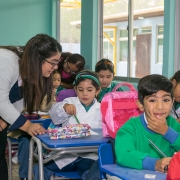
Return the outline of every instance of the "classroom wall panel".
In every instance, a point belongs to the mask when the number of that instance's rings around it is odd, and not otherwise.
[[[33,36],[39,33],[45,33],[51,35],[52,35],[52,1],[48,0],[1,0],[0,5],[0,45],[25,45],[26,42]]]

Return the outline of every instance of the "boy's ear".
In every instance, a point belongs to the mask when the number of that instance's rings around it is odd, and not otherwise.
[[[175,79],[172,80],[173,87],[175,87],[177,83]]]
[[[143,103],[142,105],[138,99],[136,102],[136,103],[140,111],[144,111],[144,108]]]

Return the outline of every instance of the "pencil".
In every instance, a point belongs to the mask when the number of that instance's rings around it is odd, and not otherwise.
[[[155,144],[150,140],[148,138],[148,140],[153,146],[163,157],[167,157]]]
[[[76,115],[74,115],[75,118],[78,124],[80,124],[80,123]]]

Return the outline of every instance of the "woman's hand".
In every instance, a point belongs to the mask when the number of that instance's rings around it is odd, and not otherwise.
[[[44,134],[46,131],[40,124],[36,123],[31,123],[28,119],[25,124],[21,127],[19,128],[22,130],[26,132],[30,135],[32,136],[40,134]]]
[[[7,126],[7,124],[4,120],[0,119],[0,131],[3,131]]]
[[[171,158],[167,157],[165,158],[164,158],[157,160],[155,166],[155,170],[160,172],[167,173],[168,169],[169,168],[165,168],[166,166],[170,166],[169,165]]]
[[[74,115],[76,114],[76,107],[72,104],[65,104],[63,107],[67,114]]]

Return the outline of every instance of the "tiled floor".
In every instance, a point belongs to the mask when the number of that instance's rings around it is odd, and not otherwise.
[[[13,169],[12,174],[13,174],[13,179],[12,180],[21,180],[19,178],[18,170],[19,170],[19,164],[16,165],[16,164],[14,164],[12,163],[12,169]],[[64,179],[64,180],[68,180],[68,179]],[[69,179],[69,180],[71,180]],[[62,179],[63,180],[63,179]]]
[[[18,172],[19,168],[19,165],[12,164],[13,171],[12,172],[13,176],[13,180],[19,180],[19,176]]]

